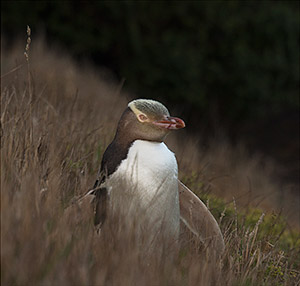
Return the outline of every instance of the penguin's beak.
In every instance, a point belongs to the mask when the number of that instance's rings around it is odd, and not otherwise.
[[[154,121],[153,124],[162,128],[168,129],[171,130],[175,130],[180,129],[185,127],[185,124],[183,120],[179,118],[175,117],[165,116],[162,120]]]

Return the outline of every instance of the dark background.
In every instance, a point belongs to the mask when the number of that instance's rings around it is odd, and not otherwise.
[[[161,2],[107,1],[103,2],[43,1],[1,1],[1,36],[6,39],[6,49],[17,37],[22,37],[26,43],[26,25],[31,26],[33,42],[38,33],[44,34],[49,46],[59,44],[80,62],[88,60],[101,67],[107,68],[118,82],[125,78],[124,88],[133,92],[137,97],[159,99],[184,118],[188,126],[187,130],[210,140],[202,140],[204,144],[225,134],[233,144],[243,141],[251,151],[260,152],[272,158],[282,167],[279,174],[282,181],[299,185],[299,1],[225,1]]]

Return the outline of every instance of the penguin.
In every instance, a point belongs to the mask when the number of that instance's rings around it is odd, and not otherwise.
[[[171,132],[184,128],[185,124],[182,119],[170,116],[168,109],[160,102],[148,99],[138,99],[130,102],[120,118],[114,138],[105,151],[103,155],[98,178],[89,194],[94,195],[95,213],[94,223],[100,227],[104,224],[109,213],[119,212],[130,220],[134,218],[140,227],[145,228],[145,224],[150,227],[152,233],[178,241],[181,225],[187,229],[203,243],[211,242],[218,253],[224,252],[224,241],[219,227],[213,216],[199,198],[182,183],[178,179],[178,167],[175,154],[169,150],[164,141],[167,135]]]

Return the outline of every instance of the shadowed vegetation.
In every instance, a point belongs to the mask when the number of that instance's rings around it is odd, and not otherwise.
[[[2,1],[2,32],[13,41],[17,35],[23,35],[24,26],[29,24],[35,32],[42,31],[46,34],[49,45],[58,42],[77,58],[88,57],[96,63],[113,71],[118,78],[126,78],[126,85],[146,97],[168,100],[169,104],[184,103],[187,109],[196,110],[205,116],[217,109],[220,121],[225,119],[235,126],[234,121],[239,120],[262,118],[286,109],[299,107],[299,64],[299,3],[295,1],[233,1],[229,2],[213,1],[158,2],[154,4],[147,1],[125,1],[119,2],[111,1],[70,3],[66,1],[21,2]]]

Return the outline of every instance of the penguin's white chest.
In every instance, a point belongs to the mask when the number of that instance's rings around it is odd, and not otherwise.
[[[126,208],[135,212],[141,209],[146,212],[146,216],[160,225],[163,223],[168,225],[169,231],[177,234],[179,230],[180,219],[178,185],[178,171],[177,162],[174,153],[170,151],[164,143],[160,143],[141,140],[136,140],[130,148],[126,159],[122,161],[116,172],[111,175],[106,183],[112,187],[111,199],[113,205],[117,201],[127,205]],[[118,185],[117,190],[113,187]],[[120,187],[123,185],[127,186],[124,188]],[[128,200],[132,204],[128,205]]]
[[[114,181],[117,180],[125,180],[130,185],[131,190],[137,192],[141,197],[147,201],[162,192],[169,192],[174,196],[178,193],[177,180],[177,164],[175,156],[167,147],[164,143],[160,143],[140,140],[136,140],[130,148],[126,159],[122,161],[116,171],[109,179]]]

